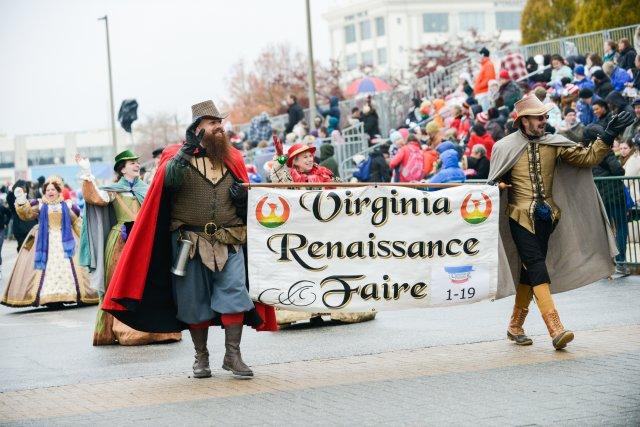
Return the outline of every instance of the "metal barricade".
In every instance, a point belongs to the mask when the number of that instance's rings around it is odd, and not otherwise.
[[[635,272],[640,266],[640,177],[629,177],[618,176],[614,177],[595,177],[595,183],[605,208],[609,222],[615,235],[616,244],[619,254],[615,259],[619,272],[629,272],[630,266]]]

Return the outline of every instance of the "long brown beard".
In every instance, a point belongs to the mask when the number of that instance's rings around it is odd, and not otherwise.
[[[206,157],[215,165],[220,165],[225,161],[229,154],[229,143],[225,132],[220,132],[212,135],[210,134],[205,134],[202,144],[206,151]]]

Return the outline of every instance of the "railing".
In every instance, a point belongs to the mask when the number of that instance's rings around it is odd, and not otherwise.
[[[619,272],[629,272],[629,266],[636,270],[640,267],[640,177],[595,177],[595,183],[604,205],[609,221],[614,231],[619,254],[616,258],[616,262]]]
[[[628,26],[587,33],[540,42],[522,46],[519,49],[525,57],[533,56],[537,54],[553,54],[558,53],[564,57],[574,55],[578,53],[584,54],[588,52],[603,54],[604,44],[607,40],[612,40],[617,41],[622,38],[627,38],[632,41],[636,29],[638,24]]]

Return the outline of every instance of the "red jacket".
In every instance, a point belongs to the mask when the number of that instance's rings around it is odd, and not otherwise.
[[[419,143],[413,142],[408,142],[405,146],[401,147],[397,154],[390,160],[389,166],[392,170],[399,166],[401,171],[406,166],[409,159],[409,151],[422,151]],[[411,182],[411,180],[406,178],[401,172],[400,174],[400,182]]]
[[[486,132],[483,136],[479,136],[474,133],[472,133],[466,148],[465,153],[468,157],[470,155],[474,146],[478,144],[482,145],[486,150],[486,155],[487,159],[491,159],[492,148],[495,142],[492,137],[490,133]]]
[[[481,68],[479,73],[476,78],[475,82],[474,91],[475,95],[483,94],[488,92],[488,84],[489,80],[496,79],[495,68],[491,60],[487,57],[483,57],[481,60]]]

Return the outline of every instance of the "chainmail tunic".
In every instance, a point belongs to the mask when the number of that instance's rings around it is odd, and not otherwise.
[[[189,239],[193,244],[190,255],[192,259],[198,251],[204,264],[213,271],[220,271],[224,268],[228,255],[228,245],[232,245],[237,252],[241,244],[246,243],[246,227],[241,218],[237,216],[235,206],[231,199],[229,190],[234,181],[233,175],[227,170],[218,181],[214,183],[204,176],[198,167],[191,164],[186,167],[183,181],[179,189],[173,194],[171,206],[171,230],[178,230],[182,225],[202,227],[209,223],[214,223],[218,230],[215,236],[203,232],[183,231],[182,236]]]

